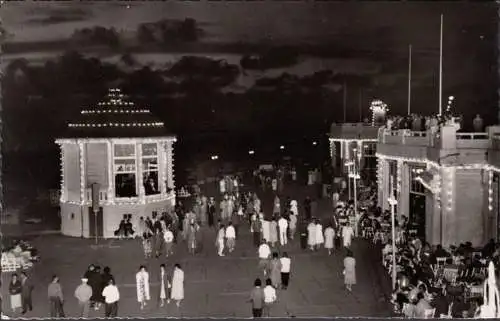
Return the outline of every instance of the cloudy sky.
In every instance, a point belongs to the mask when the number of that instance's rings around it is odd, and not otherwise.
[[[317,43],[341,39],[345,41],[366,42],[367,47],[381,37],[385,40],[384,45],[405,48],[409,42],[422,49],[435,48],[438,41],[439,21],[440,12],[445,14],[449,37],[453,38],[459,30],[478,23],[483,23],[495,18],[493,6],[484,3],[474,4],[463,2],[456,4],[446,4],[427,2],[422,3],[414,2],[405,3],[385,2],[351,2],[347,3],[333,2],[297,1],[255,1],[249,2],[175,1],[139,2],[115,1],[103,2],[81,1],[48,2],[44,1],[15,1],[4,3],[2,17],[5,26],[13,36],[12,40],[17,41],[49,40],[68,37],[74,29],[96,25],[112,27],[124,30],[134,30],[140,22],[156,21],[163,18],[172,19],[190,17],[199,21],[208,32],[208,40],[225,42],[242,41],[259,42],[270,38],[274,41],[295,43],[300,42]]]
[[[195,18],[205,32],[204,42],[236,42],[286,44],[334,44],[345,48],[361,50],[368,53],[362,58],[370,62],[370,52],[382,52],[389,53],[384,62],[386,66],[378,80],[383,81],[385,76],[390,83],[401,82],[398,96],[406,96],[407,53],[409,43],[413,46],[413,66],[415,87],[422,82],[422,92],[415,88],[415,96],[424,95],[432,100],[436,100],[439,44],[440,15],[444,13],[444,46],[445,94],[457,95],[457,91],[478,85],[493,66],[491,56],[496,47],[497,14],[495,2],[482,2],[462,1],[458,3],[444,2],[388,2],[282,1],[172,1],[63,1],[19,1],[5,2],[0,10],[4,25],[10,35],[9,41],[24,42],[54,40],[67,38],[78,28],[97,26],[113,27],[123,31],[134,31],[140,23],[157,21],[161,19],[176,19]],[[479,102],[475,97],[488,95],[489,91],[495,92],[494,86],[483,93],[475,92],[465,104],[464,108],[474,102],[481,108],[492,108],[496,103]]]

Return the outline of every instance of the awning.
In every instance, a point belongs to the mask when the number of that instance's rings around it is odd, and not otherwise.
[[[429,171],[425,170],[418,174],[418,176],[414,179],[421,183],[424,187],[432,193],[433,193],[437,192],[432,188],[432,181],[434,177],[434,174]]]

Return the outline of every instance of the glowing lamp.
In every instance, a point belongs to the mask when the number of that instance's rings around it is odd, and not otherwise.
[[[285,148],[284,144],[283,146],[282,144],[280,147],[281,150],[284,150]]]
[[[217,160],[218,159],[218,155],[212,155],[211,158],[211,160]]]
[[[255,153],[255,151],[253,150],[251,150],[247,153],[250,155],[256,154]]]

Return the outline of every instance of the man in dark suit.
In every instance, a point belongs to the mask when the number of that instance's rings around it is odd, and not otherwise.
[[[22,314],[26,314],[27,310],[31,311],[33,310],[32,301],[32,292],[34,287],[32,281],[31,283],[31,279],[27,276],[26,272],[22,272],[21,275],[22,291],[21,289],[22,310]]]

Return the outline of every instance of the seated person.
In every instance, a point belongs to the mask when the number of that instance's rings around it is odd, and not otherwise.
[[[125,234],[125,219],[122,219],[119,224],[119,226],[117,230],[115,230],[114,235],[120,237],[124,236]]]
[[[450,255],[447,251],[442,248],[442,245],[438,244],[436,249],[434,253],[435,257],[439,258],[442,257],[449,257]]]
[[[464,301],[464,299],[461,294],[454,297],[454,298],[451,311],[451,314],[453,318],[463,318],[464,316],[464,312],[467,313],[467,312],[470,308],[470,304]]]

